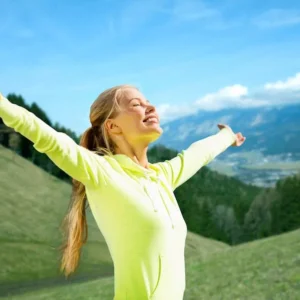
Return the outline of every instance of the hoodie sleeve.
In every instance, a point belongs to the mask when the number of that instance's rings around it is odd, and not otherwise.
[[[2,118],[5,125],[12,128],[34,143],[33,145],[36,150],[47,155],[57,166],[71,177],[79,181],[85,185],[98,185],[102,175],[101,168],[101,162],[104,158],[79,145],[71,138],[66,134],[55,130],[33,114],[24,108],[12,103],[0,94],[0,117]]]
[[[160,167],[172,188],[174,192],[174,190],[185,182],[195,174],[202,166],[206,165],[214,159],[218,155],[224,151],[233,144],[236,138],[235,134],[231,130],[227,128],[222,128],[218,133],[208,137],[195,142],[189,146],[186,150],[184,150],[171,160],[167,160],[156,164],[159,168]]]

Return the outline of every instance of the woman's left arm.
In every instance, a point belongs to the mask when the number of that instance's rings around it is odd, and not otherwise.
[[[173,190],[173,191],[196,173],[202,166],[206,165],[214,159],[218,155],[226,150],[229,146],[241,146],[244,142],[246,138],[240,133],[235,134],[228,125],[218,124],[219,132],[213,135],[195,142],[188,148],[180,153],[175,157],[173,159],[154,164],[160,167],[167,179]]]
[[[246,139],[247,138],[243,136],[241,132],[237,132],[239,133],[235,134],[235,140],[233,144],[230,146],[241,146],[244,142]],[[218,124],[218,127],[221,131],[221,129],[226,128],[228,129],[234,134],[232,130],[228,125],[222,124]]]

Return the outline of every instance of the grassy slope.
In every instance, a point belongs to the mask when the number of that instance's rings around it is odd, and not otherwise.
[[[1,249],[0,256],[0,284],[2,285],[28,281],[32,282],[38,279],[64,278],[58,271],[60,260],[59,253],[56,249],[61,243],[61,235],[59,228],[63,217],[66,213],[71,194],[71,186],[49,174],[25,159],[15,154],[10,150],[0,146],[0,192],[1,196],[0,225],[0,245]],[[77,274],[105,273],[110,272],[113,276],[113,264],[106,244],[90,212],[88,216],[89,228],[89,236],[87,244],[83,248],[82,256]],[[196,255],[205,258],[207,254],[219,251],[230,247],[222,243],[204,238],[192,233],[188,233],[186,245],[186,258],[189,259]]]
[[[210,256],[204,261],[195,259],[193,263],[189,265],[188,270],[187,292],[185,299],[292,299],[300,299],[300,230],[296,230],[288,233],[240,245]]]
[[[14,154],[10,150],[0,147],[0,165],[6,167],[0,169],[0,183],[1,203],[0,218],[1,222],[0,243],[1,247],[0,258],[1,269],[0,278],[1,283],[52,277],[58,275],[59,259],[59,252],[57,248],[61,243],[61,234],[59,227],[66,212],[71,194],[71,186],[57,179],[23,158]],[[80,271],[85,272],[97,269],[102,266],[106,268],[112,265],[109,252],[100,232],[96,226],[92,216],[89,216],[90,229],[89,234],[89,242],[83,252]],[[91,264],[91,258],[95,261]]]
[[[300,299],[300,229],[292,232],[233,247],[206,257],[206,259],[195,258],[186,262],[186,276],[187,282],[184,300],[217,299],[231,300],[234,299],[250,299],[254,300],[271,299],[289,299],[293,300]],[[113,298],[113,278],[105,278],[100,280],[92,280],[86,283],[75,284],[62,287],[44,289],[37,292],[20,295],[11,297],[10,299],[16,300],[59,299],[70,299],[74,300],[85,299],[97,299],[108,300]]]

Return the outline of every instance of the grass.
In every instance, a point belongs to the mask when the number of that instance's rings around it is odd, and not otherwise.
[[[300,299],[300,229],[292,232],[236,246],[210,256],[205,260],[199,260],[195,259],[193,263],[189,265],[188,272],[187,292],[185,296],[184,300],[197,299],[294,299]]]
[[[300,229],[292,232],[233,247],[229,247],[223,250],[207,256],[204,260],[200,254],[200,257],[195,256],[186,262],[186,280],[187,282],[184,300],[219,299],[225,300],[240,299],[250,299],[254,300],[271,299],[288,299],[293,300],[300,299]],[[87,299],[91,300],[95,299],[108,300],[112,300],[114,287],[113,277],[96,280],[92,280],[86,283],[81,283],[58,287],[43,289],[37,292],[26,293],[22,295],[13,296],[9,299],[16,300],[63,299]]]
[[[62,237],[59,227],[63,218],[66,213],[71,194],[71,185],[56,178],[10,150],[0,145],[0,165],[5,165],[6,168],[0,168],[0,187],[1,199],[0,222],[0,267],[0,290],[21,283],[30,285],[33,281],[40,282],[56,279],[64,280],[63,274],[59,273],[60,254],[57,248],[61,245]],[[109,274],[113,277],[113,263],[106,243],[92,216],[88,209],[88,219],[89,235],[87,244],[83,246],[79,267],[75,275],[82,276],[94,276],[94,274]],[[195,255],[205,257],[208,253],[220,251],[229,247],[222,243],[201,237],[189,232],[187,237],[186,250],[186,256],[188,260]]]
[[[104,300],[113,299],[114,289],[113,264],[106,244],[90,213],[88,214],[89,232],[88,242],[83,248],[83,253],[77,273],[78,282],[64,280],[63,276],[58,272],[59,262],[59,257],[57,249],[61,242],[61,236],[58,228],[66,211],[71,193],[71,186],[57,179],[18,155],[14,156],[13,152],[0,146],[0,165],[6,165],[6,170],[0,167],[0,190],[1,196],[0,225],[1,229],[0,236],[0,290],[3,296],[12,292],[8,298],[17,300],[54,299],[100,299]],[[188,232],[185,251],[186,261],[186,288],[184,300],[217,299],[300,299],[300,229],[288,233],[232,247],[220,242],[201,237],[196,234]],[[107,276],[100,279],[95,279],[95,275],[100,276]]]
[[[1,222],[0,241],[1,248],[0,257],[0,284],[24,281],[29,281],[59,276],[63,279],[63,275],[59,273],[60,253],[58,249],[62,242],[62,236],[59,227],[66,212],[71,194],[71,186],[49,174],[25,159],[16,155],[10,150],[0,147],[0,165],[4,160],[6,168],[0,168],[0,183],[1,203],[0,218]],[[111,271],[113,275],[113,265],[109,251],[101,233],[97,227],[90,212],[88,216],[89,228],[89,240],[83,249],[81,263],[77,273],[97,271],[103,266],[111,265]]]

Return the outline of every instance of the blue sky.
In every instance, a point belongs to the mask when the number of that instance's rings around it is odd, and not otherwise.
[[[300,1],[287,1],[226,0],[222,1],[170,0],[145,0],[141,1],[121,0],[84,1],[32,0],[1,0],[0,46],[0,91],[5,96],[9,93],[21,94],[28,103],[36,102],[47,112],[51,120],[71,128],[79,135],[89,126],[89,113],[90,105],[103,90],[117,84],[128,83],[136,85],[158,109],[163,122],[190,114],[200,109],[215,110],[231,106],[247,107],[300,101]]]

